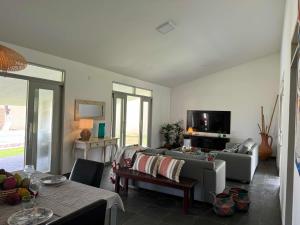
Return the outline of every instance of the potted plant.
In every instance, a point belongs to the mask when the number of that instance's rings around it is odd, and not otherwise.
[[[183,121],[179,121],[173,124],[174,130],[174,138],[175,138],[174,142],[173,147],[180,147],[182,145],[183,131],[184,131],[183,126]]]
[[[161,133],[163,137],[164,141],[163,147],[170,149],[178,147],[182,146],[181,145],[183,130],[184,130],[182,127],[182,121],[179,121],[175,123],[170,123],[164,124],[161,128]]]

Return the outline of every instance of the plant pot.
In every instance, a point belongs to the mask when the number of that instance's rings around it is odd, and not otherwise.
[[[163,147],[169,150],[172,149],[172,145],[170,144],[165,144]]]

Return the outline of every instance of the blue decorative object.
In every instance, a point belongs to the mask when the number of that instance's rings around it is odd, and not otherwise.
[[[296,167],[298,171],[298,172],[300,176],[300,158],[296,152],[295,159]]]
[[[105,123],[99,123],[98,134],[98,138],[104,138],[105,136]]]

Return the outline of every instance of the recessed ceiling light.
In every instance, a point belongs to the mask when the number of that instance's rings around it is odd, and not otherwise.
[[[175,29],[175,25],[173,21],[168,21],[160,25],[155,29],[162,34],[165,34]]]

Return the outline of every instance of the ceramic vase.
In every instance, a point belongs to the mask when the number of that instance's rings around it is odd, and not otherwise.
[[[98,138],[104,138],[105,136],[105,123],[99,123],[98,132]]]
[[[267,160],[272,154],[272,146],[273,138],[270,136],[264,133],[261,133],[261,143],[259,147],[259,156],[261,160]]]

